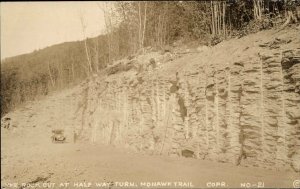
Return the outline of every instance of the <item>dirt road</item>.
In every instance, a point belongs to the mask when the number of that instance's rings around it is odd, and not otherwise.
[[[160,186],[161,182],[170,182],[172,187],[207,187],[214,186],[218,184],[227,187],[238,187],[257,184],[264,184],[264,187],[293,187],[293,181],[300,178],[298,174],[290,172],[279,172],[246,167],[239,167],[228,164],[212,162],[187,158],[156,156],[138,154],[122,149],[118,149],[114,147],[88,144],[77,144],[72,143],[56,144],[51,143],[50,137],[45,137],[47,133],[43,135],[30,133],[25,133],[21,136],[12,134],[5,131],[2,133],[1,168],[2,166],[1,183],[2,187],[11,183],[31,183],[32,188],[44,188],[42,183],[48,183],[49,188],[59,188],[60,183],[69,183],[69,188],[78,188],[88,187],[93,188],[109,187],[108,183],[114,182],[114,187],[126,187],[126,185],[134,187]],[[43,131],[37,128],[36,133]],[[49,185],[54,182],[56,185]]]

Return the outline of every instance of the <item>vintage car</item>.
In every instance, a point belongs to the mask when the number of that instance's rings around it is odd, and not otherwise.
[[[65,142],[66,138],[64,135],[64,130],[62,129],[55,129],[57,130],[52,130],[52,135],[51,139],[52,137],[52,142],[55,143],[61,143]]]

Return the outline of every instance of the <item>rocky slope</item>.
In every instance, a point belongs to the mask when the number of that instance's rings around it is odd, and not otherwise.
[[[80,140],[114,145],[145,153],[192,157],[202,159],[224,162],[229,162],[239,165],[281,169],[292,169],[296,172],[300,172],[300,45],[299,30],[290,29],[280,32],[266,31],[221,43],[213,47],[203,47],[193,50],[177,49],[162,53],[151,52],[119,61],[101,73],[92,77],[81,85],[72,95],[72,106],[63,108],[65,114],[72,117],[70,121],[56,126],[68,129],[70,136],[78,136]]]
[[[154,154],[173,154],[233,163],[267,167],[290,167],[296,171],[300,170],[300,48],[299,30],[290,30],[282,32],[269,31],[221,43],[212,48],[198,48],[198,53],[189,50],[186,56],[175,52],[161,54],[149,53],[143,56],[139,56],[131,60],[123,60],[108,70],[108,75],[99,77],[95,76],[85,83],[81,94],[81,98],[76,117],[77,123],[76,131],[82,139],[88,139],[92,142],[119,145],[139,151],[144,151]]]

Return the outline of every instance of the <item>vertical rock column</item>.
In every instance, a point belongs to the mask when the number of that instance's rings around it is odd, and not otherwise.
[[[188,124],[187,123],[188,128],[187,139],[186,143],[187,147],[186,148],[193,151],[196,158],[204,158],[206,153],[203,151],[206,147],[206,143],[204,138],[201,138],[205,136],[205,130],[202,134],[201,127],[205,127],[204,123],[205,116],[199,115],[199,111],[204,110],[204,100],[205,96],[204,92],[204,85],[205,83],[203,79],[200,80],[199,75],[200,77],[199,71],[203,72],[202,67],[197,66],[196,68],[192,68],[189,72],[186,72],[186,90],[185,94],[187,96],[185,104],[187,108]]]
[[[172,138],[171,141],[170,154],[175,155],[173,154],[179,155],[181,154],[182,144],[186,143],[185,142],[185,126],[184,128],[185,112],[186,112],[184,104],[184,100],[180,94],[182,94],[181,84],[183,81],[177,74],[176,79],[176,81],[171,81],[172,85],[170,89],[171,96],[170,99],[170,103],[172,103],[171,122],[172,128],[172,135],[171,133]]]
[[[157,154],[161,154],[162,152],[162,148],[165,148],[169,145],[165,145],[166,140],[165,139],[166,136],[168,131],[168,126],[170,118],[169,113],[170,106],[168,100],[169,102],[168,93],[169,88],[168,85],[168,81],[158,76],[156,76],[155,88],[157,106],[155,106],[157,110],[156,109],[157,114],[156,119],[156,123],[153,122],[153,131],[152,129],[154,144],[154,151],[153,153]],[[153,105],[152,108],[154,108]]]
[[[189,144],[187,144],[189,140],[191,137],[190,132],[189,121],[190,111],[191,109],[189,99],[190,96],[188,88],[189,82],[189,75],[185,69],[181,74],[177,75],[179,76],[179,89],[177,93],[178,102],[179,108],[180,116],[182,120],[183,128],[182,127],[183,136],[181,139],[180,146],[180,150],[182,150],[188,148],[189,148]]]
[[[84,83],[80,86],[84,87],[82,91],[77,95],[78,101],[77,108],[75,112],[74,118],[74,130],[75,134],[77,134],[79,139],[82,139],[84,134],[85,116],[87,108],[87,106],[88,86]]]
[[[255,57],[250,58],[252,59],[245,60],[243,76],[243,91],[241,99],[241,103],[242,111],[240,123],[241,127],[241,139],[243,150],[242,152],[244,157],[246,158],[243,162],[246,164],[250,164],[254,166],[258,166],[263,158],[262,155],[263,136],[262,134],[264,129],[263,106],[263,80],[262,69],[260,60]]]
[[[87,83],[86,93],[83,95],[87,95],[83,98],[85,99],[86,107],[86,108],[82,110],[84,111],[82,117],[83,120],[82,131],[80,134],[82,139],[87,140],[91,140],[92,133],[93,127],[94,119],[93,115],[97,107],[96,106],[97,99],[96,96],[96,92],[97,92],[96,88],[96,84],[93,80],[89,80]]]
[[[206,107],[206,124],[208,145],[207,154],[207,158],[211,160],[216,160],[218,154],[217,149],[217,127],[218,127],[216,122],[217,122],[216,96],[216,92],[215,73],[215,69],[210,67],[206,69],[206,76],[207,74],[206,80],[206,84],[205,88],[206,92],[205,91],[206,101],[205,99]]]
[[[229,108],[228,95],[229,86],[228,77],[228,68],[224,68],[226,69],[218,70],[216,74],[217,90],[216,98],[218,99],[218,104],[217,102],[218,109],[217,114],[218,112],[218,116],[217,122],[218,120],[217,127],[218,125],[217,134],[217,141],[218,161],[226,162],[227,161],[227,152],[229,147],[228,132],[228,115],[229,111],[228,106]]]
[[[122,121],[123,119],[122,128],[122,133],[123,133],[122,137],[122,141],[123,145],[127,146],[127,139],[129,123],[129,113],[130,109],[129,106],[130,106],[128,98],[128,88],[127,83],[123,83],[122,90],[122,100],[123,104],[122,109]]]
[[[165,82],[164,86],[165,92],[164,96],[166,101],[165,110],[165,114],[166,116],[164,118],[162,130],[161,130],[163,134],[161,140],[161,146],[159,150],[160,155],[161,154],[168,154],[177,153],[172,151],[173,141],[174,132],[175,132],[173,125],[175,112],[174,108],[176,104],[176,93],[178,89],[177,84],[177,82],[172,80],[165,80]]]
[[[287,151],[287,156],[290,164],[295,171],[300,172],[300,160],[299,162],[300,156],[300,51],[294,51],[290,50],[283,52],[283,57],[281,62],[282,68],[284,89],[284,110],[285,118],[284,123],[286,127],[285,132],[285,139]]]
[[[208,136],[206,114],[207,116],[206,101],[207,100],[205,95],[206,91],[206,77],[205,68],[201,67],[199,69],[198,80],[198,84],[196,88],[197,93],[194,100],[194,104],[197,106],[195,108],[198,126],[197,131],[198,148],[197,155],[200,158],[205,159],[206,156],[208,152]]]
[[[229,109],[228,127],[229,153],[229,160],[233,163],[237,165],[241,163],[240,162],[242,157],[242,143],[241,118],[242,114],[241,109],[242,111],[241,103],[241,99],[243,91],[243,79],[242,77],[244,66],[243,62],[234,62],[229,71],[228,80],[229,89],[228,93]]]
[[[141,111],[143,120],[142,119],[141,125],[143,129],[141,133],[142,141],[142,150],[153,152],[154,148],[153,134],[152,133],[155,126],[153,123],[153,116],[155,117],[157,111],[156,108],[155,93],[154,94],[155,89],[154,78],[153,76],[149,78],[150,82],[146,82],[140,89],[140,93],[139,102],[141,107]],[[155,119],[155,123],[156,125],[156,121]]]
[[[184,119],[184,127],[185,139],[183,144],[182,145],[182,150],[187,150],[192,151],[192,153],[196,156],[194,157],[199,157],[199,143],[198,136],[199,128],[199,124],[197,112],[197,104],[199,88],[198,89],[199,79],[199,72],[197,67],[195,68],[189,70],[191,71],[184,71],[184,73],[182,77],[182,81],[180,85],[180,91],[178,95],[182,98],[183,102],[180,102],[181,110],[181,115]]]
[[[281,67],[280,63],[281,57],[280,53],[272,52],[266,52],[260,55],[261,59],[263,79],[263,97],[262,101],[264,110],[262,115],[263,117],[263,127],[264,127],[262,135],[263,139],[264,139],[262,147],[264,157],[262,166],[271,167],[275,165],[277,156],[278,155],[282,157],[283,156],[275,153],[283,153],[285,149],[282,149],[283,145],[283,139],[281,135],[285,132],[282,123],[283,118],[282,113],[282,88]],[[276,151],[278,147],[280,151]]]

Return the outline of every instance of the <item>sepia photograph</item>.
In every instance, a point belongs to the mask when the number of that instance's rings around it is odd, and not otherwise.
[[[0,2],[1,64],[1,189],[175,189],[228,188],[300,188],[300,0],[200,0],[196,1],[26,1]]]

